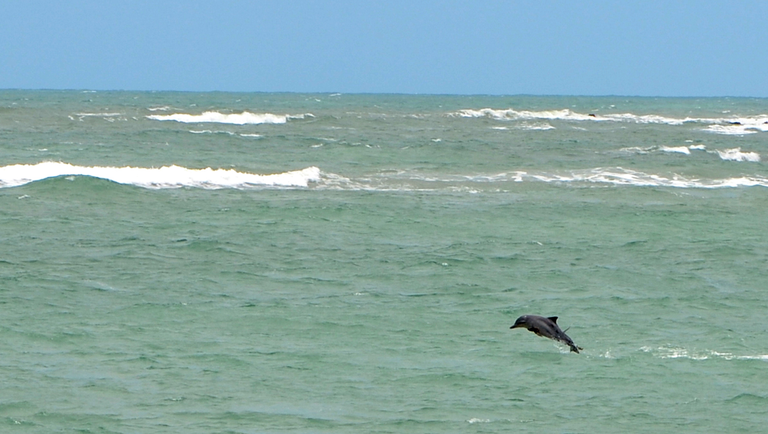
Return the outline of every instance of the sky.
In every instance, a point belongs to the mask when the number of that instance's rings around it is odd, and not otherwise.
[[[768,1],[764,0],[506,0],[391,0],[379,1],[357,0],[214,0],[0,0],[0,89],[58,89],[377,93],[531,95],[729,96],[768,97]]]

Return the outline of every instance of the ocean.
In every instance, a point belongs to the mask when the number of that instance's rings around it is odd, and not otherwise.
[[[768,100],[741,98],[560,97],[57,91],[3,90],[0,99],[0,431],[11,433],[470,433],[759,432],[768,421]],[[509,326],[522,314],[552,316],[583,351],[571,354],[567,346]]]

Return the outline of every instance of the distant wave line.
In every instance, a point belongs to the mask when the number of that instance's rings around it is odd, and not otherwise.
[[[162,121],[173,121],[183,123],[216,123],[242,125],[261,124],[283,124],[292,119],[302,119],[315,116],[309,113],[297,115],[281,115],[269,113],[253,113],[246,111],[239,113],[226,114],[215,111],[206,111],[199,115],[183,113],[177,113],[165,115],[150,115],[146,116],[148,119]]]
[[[117,183],[133,185],[153,189],[191,187],[210,189],[261,187],[308,187],[310,183],[320,181],[320,170],[316,167],[309,167],[299,170],[265,175],[240,172],[233,169],[191,169],[174,165],[155,168],[87,166],[81,166],[58,162],[43,162],[33,165],[19,164],[0,167],[0,188],[14,187],[45,179],[63,176],[88,176],[112,181]]]
[[[760,176],[744,176],[720,179],[702,179],[675,175],[670,177],[617,167],[551,172],[512,171],[493,174],[459,175],[443,174],[432,175],[403,171],[370,176],[350,177],[324,172],[314,166],[302,169],[272,174],[257,174],[238,171],[234,169],[192,169],[174,165],[155,168],[88,166],[80,166],[59,162],[43,162],[33,165],[19,164],[0,167],[0,188],[16,187],[50,178],[77,176],[85,176],[109,180],[121,184],[132,185],[150,189],[162,189],[187,187],[207,189],[290,188],[310,188],[322,190],[402,192],[413,191],[445,191],[478,193],[482,192],[509,191],[514,188],[509,183],[538,182],[553,184],[683,188],[688,189],[710,189],[752,187],[768,187],[768,178]]]
[[[708,151],[705,145],[700,145],[682,146],[672,146],[630,147],[621,149],[620,152],[627,152],[639,154],[645,154],[653,152],[678,153],[678,154],[691,155],[691,151],[703,151],[709,154],[715,154],[719,156],[721,160],[727,161],[744,162],[761,162],[761,157],[759,153],[750,151],[742,151],[741,148],[735,148],[720,150]]]
[[[356,180],[325,172],[317,188],[334,188],[343,190],[394,191],[467,191],[471,192],[492,191],[501,187],[506,191],[511,188],[501,186],[506,183],[541,182],[553,184],[587,184],[644,187],[661,187],[703,189],[713,189],[761,186],[768,187],[768,179],[760,176],[745,176],[721,179],[709,179],[689,178],[678,175],[670,177],[636,171],[619,167],[565,171],[560,173],[513,171],[494,174],[460,175],[430,175],[415,173],[409,173],[404,171]]]
[[[629,122],[641,124],[654,124],[681,125],[687,123],[701,123],[710,124],[705,131],[721,134],[735,135],[752,134],[759,132],[768,132],[768,114],[744,117],[700,118],[677,118],[651,114],[645,115],[639,115],[631,113],[605,114],[589,113],[580,113],[568,109],[533,111],[523,110],[482,108],[484,109],[464,109],[449,113],[448,116],[466,118],[486,118],[503,121],[526,120],[546,120],[612,122]]]

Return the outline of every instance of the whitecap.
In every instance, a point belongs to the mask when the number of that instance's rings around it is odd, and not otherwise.
[[[621,122],[629,122],[643,124],[656,124],[679,125],[689,122],[695,122],[699,119],[691,118],[674,118],[657,115],[638,115],[630,113],[624,113],[622,114],[611,114],[600,116],[595,116],[595,120],[607,120]]]
[[[303,119],[304,115],[291,116],[266,113],[253,113],[245,111],[241,113],[226,114],[214,111],[208,111],[199,115],[180,113],[165,115],[150,115],[146,117],[149,119],[163,121],[174,121],[182,123],[217,123],[241,125],[252,124],[283,124],[287,122],[289,118],[294,119]]]
[[[589,115],[585,115],[573,112],[569,109],[545,111],[519,111],[512,109],[497,109],[486,108],[478,110],[470,109],[459,110],[458,112],[450,113],[449,116],[469,118],[479,118],[484,117],[499,120],[588,120],[592,119]]]
[[[572,121],[617,122],[641,124],[661,124],[674,126],[689,123],[698,123],[711,124],[704,130],[716,133],[723,134],[741,135],[768,131],[768,115],[760,115],[748,117],[714,118],[680,117],[674,117],[652,114],[616,113],[609,114],[581,113],[568,109],[532,111],[528,110],[502,109],[485,108],[481,109],[464,109],[447,114],[452,117],[473,118],[486,118],[503,121],[528,120],[553,120]]]
[[[659,148],[660,151],[670,153],[679,153],[683,154],[690,155],[690,150],[687,146],[671,147],[669,147],[663,146]]]
[[[523,171],[513,171],[490,174],[443,174],[439,175],[405,171],[396,171],[392,173],[381,173],[375,176],[352,179],[331,173],[324,173],[316,188],[323,189],[357,190],[368,191],[439,191],[482,192],[505,191],[506,183],[541,182],[555,184],[576,184],[637,187],[664,187],[686,189],[710,189],[752,187],[757,186],[768,187],[768,179],[760,176],[750,177],[746,176],[720,179],[705,179],[691,178],[679,175],[666,176],[615,167],[613,168],[598,168],[555,173]]]
[[[197,134],[218,134],[235,135],[235,133],[227,131],[219,130],[213,131],[215,130],[189,130],[190,133]]]
[[[768,187],[768,179],[759,176],[704,180],[676,175],[669,177],[616,167],[617,168],[599,168],[575,171],[565,174],[526,174],[524,178],[534,179],[539,181],[551,183],[588,183],[631,186],[652,187],[697,188],[709,189],[759,186]]]
[[[736,117],[732,118],[711,120],[712,125],[708,126],[704,131],[727,135],[740,135],[755,134],[759,132],[768,132],[768,115],[760,115],[749,117]]]
[[[635,154],[640,154],[642,155],[647,154],[656,149],[655,147],[626,147],[628,148],[623,148],[618,151],[621,152],[625,152]]]
[[[534,111],[507,109],[499,109],[485,108],[483,109],[464,109],[449,114],[449,116],[469,118],[481,118],[483,117],[498,120],[554,120],[577,121],[594,121],[603,122],[607,121],[620,122],[628,122],[644,124],[654,123],[659,124],[679,125],[688,122],[698,121],[697,119],[689,118],[673,118],[657,115],[638,115],[630,113],[600,115],[592,113],[587,114],[575,112],[569,109]]]
[[[704,360],[712,359],[735,360],[757,360],[768,361],[768,354],[744,355],[738,355],[728,352],[721,352],[713,350],[691,350],[680,347],[667,347],[663,346],[655,349],[651,347],[645,346],[640,348],[642,351],[650,353],[657,357],[664,359],[679,359]]]
[[[719,150],[715,150],[722,160],[728,161],[751,162],[760,162],[760,155],[755,152],[742,152],[740,148],[734,148],[732,149],[727,149],[723,151]]]
[[[718,124],[714,125],[711,125],[706,128],[705,131],[725,135],[740,135],[755,134],[759,131],[753,130],[749,130],[743,125],[723,125]]]
[[[515,129],[521,130],[534,131],[544,131],[548,130],[557,129],[555,127],[545,122],[539,123],[529,123],[525,122],[515,127]]]
[[[78,176],[87,176],[104,179],[119,183],[154,189],[189,187],[209,189],[261,187],[305,187],[320,180],[320,168],[310,167],[300,170],[265,175],[240,172],[233,169],[192,169],[174,165],[157,168],[86,166],[80,166],[57,162],[44,162],[33,165],[19,164],[0,167],[0,187],[13,187],[49,178],[63,176],[71,177]]]
[[[84,117],[111,117],[120,116],[123,114],[121,113],[108,112],[106,113],[76,113],[75,116]]]
[[[99,113],[89,113],[76,113],[69,116],[69,119],[74,121],[75,120],[82,122],[87,118],[102,118],[110,122],[113,122],[117,120],[127,120],[122,113],[111,112]]]

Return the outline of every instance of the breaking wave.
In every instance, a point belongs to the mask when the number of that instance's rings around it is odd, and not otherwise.
[[[742,152],[740,148],[736,148],[732,149],[728,149],[723,151],[719,150],[716,151],[720,158],[727,161],[737,161],[756,162],[760,162],[760,155],[755,152]]]
[[[316,167],[310,167],[300,170],[265,175],[240,172],[233,169],[191,169],[174,165],[157,168],[81,166],[58,162],[45,162],[33,165],[18,164],[0,167],[0,188],[14,187],[45,179],[63,176],[88,176],[151,189],[190,187],[209,189],[263,187],[306,187],[320,179],[320,170]]]
[[[768,187],[768,178],[757,176],[747,176],[719,179],[704,179],[692,178],[676,175],[669,177],[616,167],[614,168],[598,168],[557,173],[514,171],[492,174],[462,175],[432,175],[415,172],[400,171],[359,178],[349,178],[335,174],[323,172],[319,183],[315,188],[346,190],[381,191],[448,191],[473,193],[503,191],[512,191],[514,183],[537,182],[578,186],[665,187],[687,189],[711,189],[753,187]]]
[[[156,168],[93,166],[81,166],[58,162],[43,162],[33,165],[19,164],[0,167],[0,188],[15,187],[50,178],[84,176],[109,180],[118,183],[152,189],[163,189],[187,187],[209,189],[233,188],[237,189],[258,188],[310,188],[324,190],[403,192],[422,191],[470,192],[468,193],[511,191],[514,183],[535,182],[581,186],[620,186],[710,189],[752,187],[768,187],[768,179],[760,176],[747,176],[719,179],[705,179],[691,178],[679,175],[669,176],[659,175],[617,167],[566,171],[558,173],[515,171],[492,174],[460,175],[429,175],[416,172],[400,171],[351,178],[332,173],[324,172],[313,166],[298,170],[272,174],[257,174],[238,171],[234,169],[194,169],[173,165]]]
[[[508,109],[500,109],[484,108],[482,109],[465,109],[450,113],[447,116],[466,118],[485,118],[503,121],[540,121],[545,120],[552,121],[557,120],[564,121],[623,122],[641,124],[653,124],[682,125],[688,123],[696,123],[709,124],[704,130],[712,133],[731,135],[742,135],[768,131],[768,115],[761,115],[745,117],[713,118],[694,118],[690,117],[680,118],[649,114],[644,116],[630,113],[604,114],[575,112],[569,109],[535,111]]]
[[[750,151],[742,151],[741,148],[735,148],[720,150],[708,151],[704,145],[693,145],[689,146],[678,146],[674,147],[662,146],[640,147],[633,147],[623,148],[619,151],[637,154],[648,154],[656,152],[675,153],[687,155],[691,155],[692,151],[702,151],[708,154],[713,154],[718,155],[720,159],[725,161],[746,162],[761,162],[761,157],[759,153]]]
[[[545,182],[575,183],[585,183],[636,186],[713,189],[720,188],[750,187],[757,186],[768,187],[768,179],[757,176],[751,177],[747,176],[721,179],[714,179],[706,180],[675,175],[668,177],[617,167],[615,168],[599,168],[587,170],[575,171],[563,175],[531,174],[521,175]]]
[[[656,348],[646,347],[642,347],[641,350],[648,353],[651,353],[655,356],[664,359],[679,359],[677,358],[696,360],[721,359],[726,360],[757,360],[768,361],[768,354],[746,355],[737,355],[727,352],[720,352],[712,350],[689,350],[684,348],[672,347],[662,347]]]
[[[692,122],[697,120],[689,118],[680,119],[654,115],[636,115],[631,113],[599,115],[591,113],[587,114],[575,112],[569,109],[537,111],[532,111],[508,109],[497,109],[486,108],[478,110],[470,109],[459,110],[448,115],[467,118],[488,118],[498,120],[554,120],[577,121],[612,121],[619,122],[652,123],[678,125],[688,122]]]
[[[246,111],[239,113],[227,114],[214,111],[208,111],[198,115],[182,113],[177,113],[165,115],[151,115],[147,116],[148,119],[162,121],[173,121],[183,123],[215,123],[241,125],[264,124],[283,124],[292,119],[303,119],[306,117],[313,117],[313,114],[289,115],[281,115],[269,113],[253,113]]]

